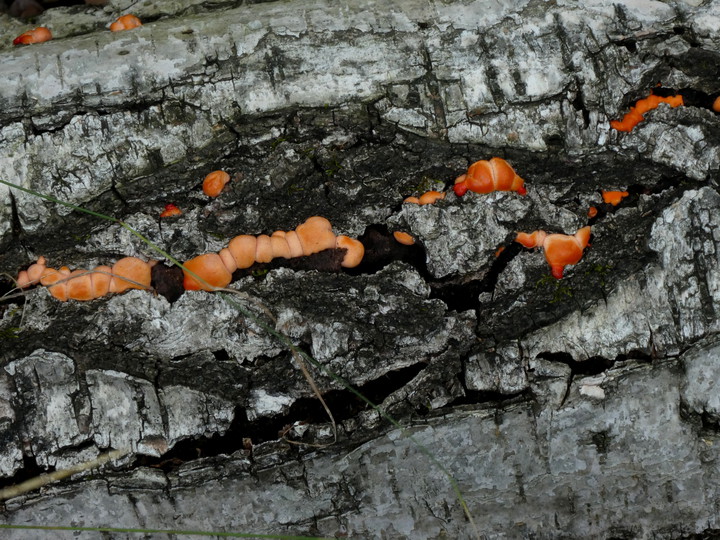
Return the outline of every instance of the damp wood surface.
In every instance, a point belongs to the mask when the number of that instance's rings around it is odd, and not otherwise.
[[[254,301],[237,300],[262,318],[261,303],[274,317],[262,319],[392,414],[453,473],[482,535],[488,538],[564,537],[681,538],[717,534],[720,337],[720,193],[720,117],[702,101],[720,94],[720,5],[715,2],[656,2],[424,1],[130,2],[111,0],[107,6],[53,8],[27,23],[0,13],[0,75],[0,178],[122,220],[181,261],[223,248],[232,237],[291,230],[314,214],[329,218],[335,233],[366,239],[366,263],[352,271],[329,271],[320,263],[258,265],[230,285]],[[87,302],[60,303],[40,286],[0,306],[0,481],[2,487],[86,461],[111,448],[129,448],[129,455],[97,471],[4,502],[0,522],[62,525],[164,528],[347,537],[467,538],[473,534],[447,479],[411,442],[337,382],[314,368],[313,376],[338,421],[339,441],[323,450],[285,442],[328,443],[333,429],[286,346],[214,293],[189,290],[173,301],[140,289]],[[126,229],[0,184],[0,271],[13,276],[43,254],[51,267],[90,268],[126,257],[160,258]],[[523,249],[513,240],[518,232],[573,233],[590,224],[592,245],[560,281],[553,277],[541,251]],[[504,157],[524,180],[527,193],[453,194],[453,182],[474,160]],[[627,134],[610,128],[632,105],[658,88],[702,97],[678,108],[661,105]],[[12,38],[35,26],[51,27],[53,41],[13,48]],[[218,169],[232,176],[218,198],[202,194],[203,177]],[[144,26],[114,35],[106,25],[131,10]],[[401,201],[431,190],[447,192],[445,199],[423,206]],[[616,206],[602,202],[602,190],[629,192]],[[392,231],[408,232],[416,242],[412,247],[393,243]],[[169,202],[183,210],[177,218],[158,217]]]

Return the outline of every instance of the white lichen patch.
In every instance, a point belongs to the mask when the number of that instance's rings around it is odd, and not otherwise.
[[[25,358],[11,362],[4,369],[11,376],[18,391],[14,402],[24,411],[21,425],[16,427],[11,437],[16,442],[10,444],[6,451],[11,455],[17,455],[17,451],[12,448],[22,440],[31,441],[31,446],[28,450],[35,456],[40,466],[49,466],[48,455],[62,448],[78,444],[87,438],[88,433],[82,431],[76,418],[72,396],[79,393],[79,384],[75,375],[75,365],[72,359],[63,354],[40,349]]]
[[[277,394],[271,394],[263,389],[256,389],[251,392],[248,405],[247,412],[248,420],[253,421],[260,417],[277,415],[286,412],[295,399],[287,395]]]
[[[157,456],[162,455],[167,448],[167,443],[157,444],[165,439],[161,410],[157,395],[153,386],[150,382],[114,370],[89,370],[85,373],[92,409],[92,420],[93,438],[97,446],[103,448],[125,448],[142,453]]]
[[[209,436],[225,433],[231,423],[234,416],[234,404],[219,397],[203,393],[185,386],[171,385],[162,388],[159,393],[160,402],[167,415],[167,443],[170,448],[178,441],[188,437]]]
[[[605,399],[605,391],[602,386],[598,384],[594,384],[589,381],[584,380],[578,381],[580,395],[594,399],[601,400]]]

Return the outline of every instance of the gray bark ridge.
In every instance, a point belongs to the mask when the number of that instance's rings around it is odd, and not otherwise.
[[[455,477],[483,536],[488,538],[565,537],[680,538],[718,530],[714,500],[720,481],[716,468],[719,275],[718,115],[701,106],[659,107],[629,134],[608,127],[657,84],[710,98],[718,93],[720,4],[712,2],[571,3],[462,1],[340,2],[300,1],[222,7],[164,2],[138,7],[145,26],[116,36],[103,28],[110,11],[49,10],[36,21],[53,27],[56,40],[22,48],[0,48],[0,178],[121,219],[182,260],[223,247],[232,236],[292,229],[313,214],[328,217],[337,232],[358,236],[368,229],[411,232],[420,250],[355,274],[277,267],[243,276],[231,286],[270,309],[276,320],[268,321],[252,300],[240,303],[376,401],[435,455]],[[140,290],[88,302],[59,303],[39,287],[18,302],[0,304],[0,474],[6,484],[93,458],[104,449],[127,447],[131,453],[111,467],[4,502],[2,521],[100,526],[193,529],[348,537],[467,538],[473,534],[447,479],[409,440],[317,368],[312,373],[339,421],[339,442],[327,449],[290,445],[280,435],[313,444],[332,441],[332,429],[288,350],[258,323],[209,292],[187,292],[174,303]],[[91,267],[128,255],[156,258],[156,254],[120,225],[99,221],[0,185],[0,270],[12,274],[41,254],[54,266]],[[506,193],[449,197],[433,206],[400,205],[405,196],[447,187],[473,161],[497,155],[508,159],[527,183],[528,196]],[[591,247],[560,282],[551,278],[542,253],[519,250],[513,236],[521,231],[573,232],[588,223],[587,208],[600,206]],[[224,194],[211,202],[199,192],[203,175],[220,167],[234,174]],[[599,189],[632,192],[617,208],[601,204]],[[177,202],[185,214],[171,222],[156,217],[165,202]],[[2,16],[3,29],[18,25]]]

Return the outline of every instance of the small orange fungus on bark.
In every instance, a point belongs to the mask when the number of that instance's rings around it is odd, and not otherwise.
[[[531,233],[518,233],[516,241],[528,248],[541,247],[547,261],[551,268],[552,275],[557,279],[562,279],[565,266],[577,264],[582,257],[584,250],[589,243],[591,228],[587,226],[578,230],[575,235],[555,234],[548,234],[543,231],[535,231]]]
[[[587,212],[587,214],[588,218],[592,218],[596,217],[598,213],[598,209],[594,206],[590,206]]]
[[[720,96],[714,100],[712,107],[712,110],[716,112],[720,113]]]
[[[143,25],[140,19],[134,15],[130,14],[127,14],[120,17],[114,22],[110,26],[110,31],[115,32],[133,29]]]
[[[230,180],[230,175],[223,171],[219,170],[210,173],[206,176],[203,182],[203,191],[207,196],[216,197],[220,194],[224,187]]]
[[[474,163],[469,167],[467,172],[456,179],[453,189],[457,196],[462,196],[469,190],[478,193],[484,194],[496,191],[514,191],[524,196],[527,192],[524,186],[524,180],[519,176],[508,162],[500,158],[495,157],[488,160],[481,160]]]
[[[364,246],[360,241],[344,236],[335,236],[329,221],[322,217],[314,216],[309,218],[292,232],[276,231],[270,235],[240,235],[230,241],[227,248],[222,249],[219,254],[204,254],[187,261],[184,266],[205,281],[207,285],[200,282],[187,271],[184,276],[184,286],[186,290],[210,290],[227,286],[232,278],[232,273],[237,269],[246,269],[256,263],[267,263],[276,258],[289,258],[311,255],[329,249],[344,249],[346,252],[340,264],[347,269],[359,265],[364,255]]]
[[[131,288],[138,289],[149,289],[151,284],[151,264],[134,257],[126,257],[119,260],[112,267],[106,266],[99,266],[92,270],[77,269],[71,272],[65,265],[58,270],[47,267],[45,257],[39,257],[36,263],[30,266],[27,271],[21,271],[18,276],[18,286],[24,288],[39,283],[47,287],[52,296],[61,301],[72,300],[86,301],[101,297],[111,293],[119,293]]]
[[[353,268],[359,265],[364,255],[364,245],[358,240],[343,235],[337,236],[336,247],[342,249],[346,249],[346,253],[340,265],[345,268]]]
[[[222,259],[219,254],[212,253],[198,256],[184,263],[186,270],[183,270],[184,274],[184,288],[187,290],[213,290],[214,287],[224,288],[232,281],[232,275],[223,263]],[[209,284],[208,286],[198,281],[187,271],[190,271]]]
[[[396,241],[404,245],[415,245],[415,239],[409,234],[405,232],[399,231],[394,231],[393,235]]]
[[[684,104],[682,95],[668,96],[665,97],[652,94],[646,98],[641,99],[636,102],[635,106],[631,107],[629,112],[625,114],[622,120],[614,120],[610,122],[612,128],[618,131],[629,132],[639,123],[644,120],[643,114],[658,107],[660,103],[666,103],[674,108]]]
[[[177,216],[182,215],[182,211],[173,203],[169,203],[165,205],[164,211],[160,215],[161,218],[173,217]]]
[[[411,203],[421,205],[433,204],[439,200],[444,199],[446,195],[445,193],[433,190],[424,193],[419,197],[413,197],[415,196],[408,197],[403,200],[404,203]]]
[[[423,193],[419,198],[419,205],[433,204],[439,200],[445,199],[445,193],[433,190]]]
[[[25,32],[13,40],[13,45],[22,45],[39,43],[48,41],[52,39],[52,33],[47,27],[37,27],[35,29]]]
[[[616,206],[621,202],[623,198],[627,197],[630,194],[626,191],[608,191],[602,190],[602,197],[604,202],[611,205]]]

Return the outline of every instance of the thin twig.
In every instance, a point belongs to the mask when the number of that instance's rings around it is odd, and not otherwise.
[[[75,465],[66,469],[59,470],[32,478],[21,483],[0,490],[0,500],[6,500],[40,488],[45,485],[67,478],[75,474],[101,466],[110,461],[124,456],[128,454],[130,450],[124,449],[118,449],[106,453],[99,456],[95,459]]]

